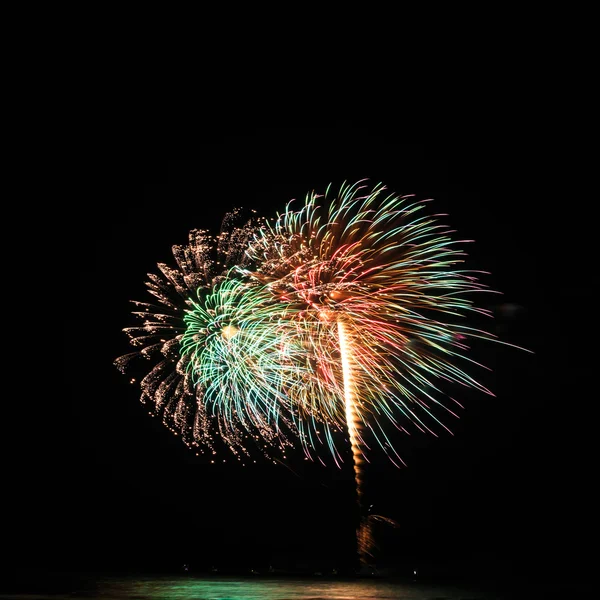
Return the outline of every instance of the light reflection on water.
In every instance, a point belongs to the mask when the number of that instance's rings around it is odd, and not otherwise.
[[[500,596],[469,591],[464,589],[408,582],[402,583],[379,580],[343,580],[339,581],[306,579],[214,578],[177,577],[171,578],[144,577],[121,579],[97,579],[96,589],[87,593],[83,592],[74,597],[89,597],[107,600],[320,600],[348,600],[352,599],[371,600],[397,599],[404,600],[500,600]]]

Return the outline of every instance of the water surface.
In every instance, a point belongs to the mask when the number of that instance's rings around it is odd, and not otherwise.
[[[34,582],[21,582],[20,586],[7,593],[0,589],[0,599],[22,600],[55,600],[83,598],[93,598],[101,600],[355,600],[506,600],[514,596],[481,587],[476,589],[464,586],[381,579],[366,579],[286,578],[251,576],[246,577],[180,576],[87,576],[79,574],[73,577],[64,576],[59,579],[38,580]]]

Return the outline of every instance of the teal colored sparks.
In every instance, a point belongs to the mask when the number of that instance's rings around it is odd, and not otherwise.
[[[288,383],[302,377],[301,363],[290,355],[295,346],[286,343],[285,314],[272,301],[269,291],[263,286],[255,286],[232,277],[218,284],[206,295],[201,294],[184,316],[186,328],[181,340],[180,351],[185,360],[187,377],[191,377],[191,387],[200,391],[204,410],[216,419],[220,434],[237,451],[244,450],[244,440],[249,434],[280,446],[288,443],[282,436],[290,427],[289,417],[293,411],[285,391]]]

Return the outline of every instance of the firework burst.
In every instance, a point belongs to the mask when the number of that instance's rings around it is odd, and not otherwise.
[[[250,455],[249,448],[253,445],[263,449],[267,455],[275,448],[281,451],[293,443],[289,440],[302,437],[292,418],[294,411],[286,391],[291,385],[305,380],[304,352],[295,339],[290,339],[285,312],[274,303],[268,289],[250,284],[238,278],[239,274],[235,272],[220,282],[207,294],[200,293],[198,301],[190,301],[190,307],[184,316],[185,330],[180,339],[180,353],[185,366],[185,379],[189,388],[194,389],[200,409],[199,414],[210,414],[216,425],[210,428],[206,416],[194,435],[196,441],[211,442],[205,434],[216,429],[233,452]]]
[[[322,447],[326,445],[338,466],[344,459],[338,433],[344,431],[350,440],[357,479],[371,444],[381,446],[396,465],[402,464],[390,435],[394,430],[407,431],[410,426],[435,435],[460,404],[447,395],[451,383],[492,393],[467,373],[469,337],[497,341],[494,335],[466,325],[469,313],[490,314],[469,299],[474,292],[491,292],[478,279],[479,274],[462,268],[465,256],[447,228],[425,210],[427,200],[392,194],[381,183],[370,188],[361,182],[325,192],[324,197],[311,192],[297,210],[291,202],[273,223],[255,220],[236,228],[236,215],[228,215],[218,237],[199,230],[191,231],[189,245],[173,247],[177,269],[159,263],[160,275],[149,275],[148,286],[158,303],[135,302],[143,325],[124,329],[138,350],[115,361],[122,371],[135,356],[158,360],[141,381],[141,400],[189,445],[210,445],[215,431],[237,454],[250,440],[280,447],[299,440],[308,456],[322,461]]]
[[[215,439],[221,440],[239,458],[258,448],[270,457],[299,441],[308,457],[322,461],[322,448],[326,446],[338,467],[350,445],[361,517],[357,533],[357,547],[363,563],[368,561],[374,546],[372,527],[375,521],[394,523],[384,517],[365,514],[362,508],[363,468],[373,444],[382,448],[396,466],[404,464],[393,444],[394,431],[408,432],[410,427],[436,435],[461,404],[448,393],[456,385],[492,394],[466,371],[478,364],[468,356],[470,338],[498,342],[493,334],[470,326],[468,316],[492,314],[471,301],[473,293],[495,293],[478,280],[480,273],[464,269],[465,253],[439,217],[424,210],[428,201],[389,193],[381,183],[371,187],[361,182],[319,195],[310,192],[298,209],[291,202],[273,222],[252,219],[238,228],[239,211],[226,216],[220,234],[214,237],[204,230],[192,230],[187,246],[173,246],[176,269],[159,263],[160,274],[149,274],[148,288],[155,302],[134,302],[141,325],[124,329],[136,351],[115,360],[122,372],[139,357],[153,361],[153,365],[140,381],[142,402],[190,447],[215,450]]]
[[[167,427],[182,438],[188,446],[214,450],[215,437],[222,440],[237,456],[254,442],[260,447],[271,444],[281,448],[290,442],[278,438],[287,421],[279,409],[286,406],[280,390],[282,379],[291,379],[280,367],[281,340],[269,297],[253,285],[250,294],[239,278],[231,277],[231,267],[244,265],[245,253],[251,232],[256,228],[258,220],[254,218],[237,227],[242,212],[237,210],[225,216],[219,235],[215,236],[204,230],[191,230],[187,245],[172,247],[176,268],[158,263],[160,274],[149,274],[146,285],[155,302],[133,302],[137,309],[132,313],[143,323],[124,329],[136,351],[117,358],[115,364],[123,372],[131,370],[135,361],[143,358],[152,362],[152,366],[140,380],[141,401],[148,406],[151,414],[160,416]]]
[[[307,407],[310,415],[319,415],[327,427],[347,429],[355,439],[354,448],[366,460],[367,435],[380,445],[395,462],[401,461],[386,432],[387,424],[403,431],[408,424],[435,435],[439,428],[447,429],[442,414],[454,416],[458,402],[444,395],[450,382],[492,394],[464,370],[466,363],[475,364],[467,355],[469,337],[497,341],[494,335],[467,325],[465,317],[472,312],[489,315],[489,311],[475,306],[469,296],[474,292],[491,292],[472,271],[461,269],[465,256],[451,236],[453,232],[437,221],[441,215],[425,214],[426,201],[388,193],[381,183],[370,189],[360,183],[343,186],[333,197],[329,188],[323,197],[310,193],[296,211],[291,203],[273,224],[265,224],[253,239],[247,254],[256,268],[243,268],[244,273],[267,287],[284,308],[299,338],[305,339],[312,358],[307,364],[312,375],[291,403]],[[338,460],[340,455],[332,445],[331,451]],[[351,382],[343,375],[352,372]],[[348,394],[354,396],[349,407]]]
[[[447,416],[456,417],[457,402],[446,392],[453,383],[489,394],[489,390],[466,372],[467,365],[478,364],[468,357],[468,338],[498,341],[493,334],[468,326],[466,317],[476,312],[490,317],[492,313],[473,304],[472,293],[493,292],[478,280],[479,273],[463,269],[465,253],[456,245],[467,242],[452,240],[452,231],[438,221],[440,216],[424,211],[427,201],[389,193],[381,183],[371,188],[361,182],[343,186],[334,194],[329,187],[323,197],[311,192],[297,210],[291,202],[273,224],[265,223],[254,237],[247,252],[251,264],[240,271],[269,291],[285,313],[292,339],[307,349],[304,378],[299,387],[289,386],[286,390],[307,455],[321,459],[316,439],[325,439],[337,464],[343,459],[334,432],[346,431],[352,452],[358,501],[362,510],[363,462],[368,460],[369,443],[377,443],[397,466],[402,463],[389,433],[412,425],[420,431],[436,435],[440,428],[450,431],[445,422]],[[372,520],[363,515],[356,535],[362,563],[369,560]],[[316,435],[324,429],[323,437]]]

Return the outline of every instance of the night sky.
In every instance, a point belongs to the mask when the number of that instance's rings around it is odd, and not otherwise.
[[[340,568],[352,559],[355,510],[352,468],[325,468],[305,461],[299,449],[286,466],[271,464],[258,455],[256,465],[243,467],[225,453],[215,465],[191,452],[139,403],[139,393],[113,365],[113,359],[131,350],[122,328],[134,324],[129,300],[149,300],[143,282],[159,261],[173,264],[170,246],[185,243],[190,228],[217,229],[226,210],[241,206],[271,217],[292,198],[303,198],[308,191],[363,178],[385,183],[393,192],[434,199],[435,212],[447,213],[457,237],[476,240],[466,246],[469,267],[492,272],[482,280],[504,295],[479,297],[479,303],[497,313],[488,326],[505,340],[534,350],[535,355],[490,344],[474,347],[477,359],[493,368],[492,374],[475,373],[497,393],[494,399],[471,391],[462,397],[465,408],[451,435],[399,437],[398,449],[408,466],[400,471],[380,457],[367,469],[367,493],[376,513],[395,519],[400,528],[380,530],[380,564],[467,564],[481,571],[568,573],[586,565],[585,542],[591,515],[591,418],[574,346],[569,346],[561,317],[563,303],[585,293],[572,281],[550,286],[549,260],[560,270],[568,267],[568,246],[549,231],[548,201],[534,181],[540,175],[522,143],[510,151],[491,142],[460,149],[453,143],[403,144],[401,133],[343,127],[326,129],[260,129],[207,135],[185,159],[98,161],[74,179],[76,203],[54,199],[41,228],[46,245],[37,260],[44,264],[39,305],[32,319],[39,325],[20,395],[28,399],[22,419],[8,426],[12,449],[8,463],[9,510],[5,511],[12,564],[81,570],[178,568],[185,561],[198,568],[227,564],[259,568],[316,563]]]

